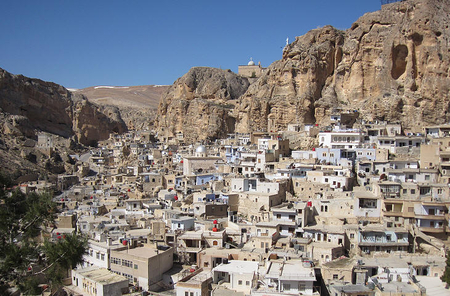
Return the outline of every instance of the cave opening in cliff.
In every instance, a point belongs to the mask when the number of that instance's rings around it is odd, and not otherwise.
[[[401,44],[394,47],[393,46],[392,53],[392,66],[391,75],[393,79],[397,80],[406,70],[407,61],[406,59],[408,55],[408,49],[406,45]]]

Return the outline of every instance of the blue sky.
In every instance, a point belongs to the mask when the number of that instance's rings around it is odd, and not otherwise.
[[[0,25],[2,29],[0,45],[0,67],[10,72],[62,84],[66,87],[81,88],[98,85],[113,85],[120,86],[156,84],[171,84],[194,66],[204,66],[230,69],[237,73],[237,66],[248,62],[251,56],[255,62],[260,61],[264,67],[281,58],[282,49],[288,36],[290,41],[312,29],[330,24],[340,29],[346,29],[364,13],[380,10],[380,0],[320,1],[303,1],[299,0],[277,1],[254,0],[228,1],[154,1],[134,0],[124,1],[46,0],[12,1],[0,0]]]

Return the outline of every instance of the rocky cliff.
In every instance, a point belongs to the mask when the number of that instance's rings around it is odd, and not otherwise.
[[[101,108],[89,102],[84,96],[73,94],[63,87],[53,83],[25,77],[21,75],[13,75],[0,68],[0,108],[9,120],[3,122],[3,133],[13,133],[31,138],[36,138],[36,131],[42,131],[47,132],[67,138],[72,137],[80,143],[87,145],[93,144],[99,140],[107,139],[111,132],[121,133],[126,131],[126,126],[121,118],[117,108],[107,107]]]
[[[236,100],[246,91],[249,85],[247,78],[238,76],[229,70],[224,70],[202,67],[195,67],[175,82],[162,97],[158,109],[158,116],[156,122],[157,130],[160,138],[164,139],[168,139],[182,134],[185,142],[191,143],[192,142],[222,137],[231,132],[234,132],[235,120],[232,114]]]
[[[284,48],[282,59],[269,66],[267,70],[247,91],[240,99],[235,110],[236,130],[243,133],[252,130],[278,130],[286,128],[289,123],[316,123],[323,125],[329,124],[329,115],[333,112],[358,110],[362,119],[370,121],[377,120],[400,121],[406,129],[419,131],[422,125],[449,122],[450,70],[449,24],[450,0],[409,0],[385,5],[379,11],[366,14],[360,18],[346,31],[341,31],[329,26],[311,31],[295,40]]]

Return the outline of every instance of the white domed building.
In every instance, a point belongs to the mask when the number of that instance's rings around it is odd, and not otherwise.
[[[247,64],[248,65],[239,65],[238,68],[238,75],[249,78],[259,78],[265,70],[267,68],[262,68],[260,62],[259,62],[257,66],[251,57],[250,60]]]
[[[203,145],[200,145],[195,148],[194,154],[195,155],[183,158],[183,175],[193,175],[204,174],[217,173],[217,163],[223,161],[222,158],[215,156],[208,156],[207,148]]]
[[[206,157],[207,155],[207,150],[205,146],[201,145],[200,145],[196,148],[195,155],[197,157]]]

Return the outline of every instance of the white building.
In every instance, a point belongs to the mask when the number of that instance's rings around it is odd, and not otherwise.
[[[110,254],[111,250],[119,250],[125,248],[118,240],[114,241],[110,238],[107,238],[106,241],[101,242],[92,240],[89,240],[88,243],[87,253],[83,257],[83,266],[87,267],[90,266],[95,266],[108,269],[110,268]]]
[[[362,133],[358,130],[338,130],[334,131],[326,132],[321,132],[318,134],[319,140],[319,146],[326,148],[340,148],[351,149],[360,147],[363,142],[363,137]]]
[[[283,294],[296,295],[320,295],[313,290],[313,282],[316,280],[313,267],[304,267],[301,261],[283,262],[273,261],[267,263],[267,269],[261,280],[266,285],[260,285],[257,290],[252,291],[252,295],[256,295],[260,296],[265,295],[279,295]]]
[[[128,279],[122,276],[112,272],[104,268],[94,267],[89,267],[82,269],[72,270],[72,285],[63,288],[69,296],[87,295],[98,296],[119,296],[128,293]]]
[[[219,281],[223,281],[223,284],[226,288],[247,294],[247,295],[251,293],[252,288],[256,287],[257,282],[258,262],[250,261],[233,260],[226,264],[222,264],[212,269],[213,277],[213,283],[217,284]]]

